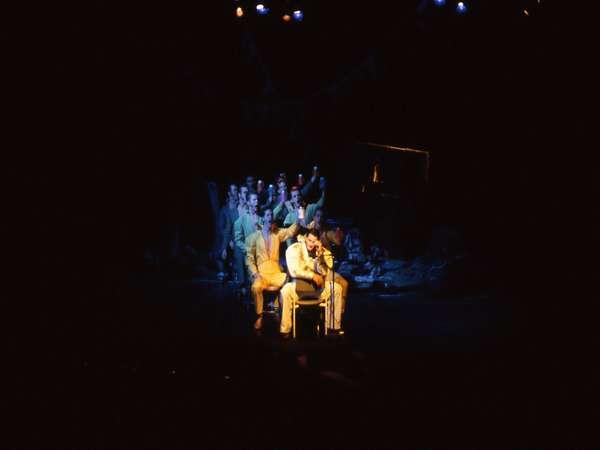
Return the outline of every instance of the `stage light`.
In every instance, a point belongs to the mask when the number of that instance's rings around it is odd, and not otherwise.
[[[239,18],[243,17],[244,13],[244,11],[242,7],[237,7],[236,10],[236,16]]]
[[[300,10],[297,10],[293,11],[293,18],[297,21],[302,21],[303,19],[303,12]]]
[[[466,12],[467,8],[466,4],[463,2],[458,2],[456,7],[456,11],[460,14],[462,14]]]
[[[288,14],[284,14],[282,18],[284,22],[289,22],[291,20],[291,16]]]
[[[528,10],[526,8],[525,10],[524,8],[523,13],[525,16],[529,16],[530,14]]]
[[[256,10],[259,15],[264,15],[268,14],[269,10],[264,4],[260,3],[256,5]]]
[[[434,2],[437,6],[441,6],[445,5],[446,1],[447,0],[434,0]]]

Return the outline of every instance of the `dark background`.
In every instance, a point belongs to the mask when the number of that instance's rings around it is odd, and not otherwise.
[[[493,264],[495,282],[511,294],[509,299],[527,308],[526,333],[566,362],[562,373],[576,386],[582,364],[590,363],[588,344],[597,345],[589,308],[595,304],[589,285],[594,279],[593,249],[598,240],[593,225],[596,191],[591,126],[592,72],[588,70],[593,59],[584,12],[558,2],[475,2],[464,17],[430,7],[419,11],[417,2],[376,1],[364,6],[339,2],[306,2],[304,23],[291,27],[255,20],[237,21],[229,2],[116,3],[97,1],[78,10],[69,5],[51,5],[42,23],[29,37],[35,41],[35,69],[23,76],[33,102],[21,105],[26,111],[26,136],[33,139],[22,154],[25,164],[15,175],[19,220],[25,233],[18,264],[33,278],[23,283],[33,302],[26,302],[28,331],[12,341],[17,356],[26,357],[25,342],[38,351],[41,343],[62,354],[77,340],[95,342],[99,332],[91,325],[129,300],[113,296],[131,276],[147,242],[165,225],[183,223],[199,227],[198,246],[210,243],[211,227],[202,184],[209,179],[222,183],[253,173],[269,179],[283,169],[291,175],[318,163],[334,187],[347,167],[360,171],[365,155],[358,142],[373,142],[430,151],[431,163],[422,227],[448,223],[462,231],[470,249]],[[356,193],[349,192],[338,214],[359,217],[361,212],[345,207]],[[519,12],[528,3],[530,18]]]
[[[169,6],[135,2],[120,5],[99,1],[85,11],[54,7],[38,43],[43,53],[31,91],[40,93],[30,132],[41,141],[30,149],[29,170],[21,179],[34,201],[25,203],[24,223],[32,226],[32,239],[51,247],[65,270],[79,272],[95,266],[76,262],[90,259],[102,268],[126,265],[161,224],[192,223],[207,227],[201,186],[204,180],[238,181],[249,172],[269,179],[283,169],[292,174],[318,163],[334,187],[345,167],[360,166],[363,156],[355,143],[371,142],[429,150],[431,161],[427,223],[449,223],[463,229],[472,246],[504,264],[513,280],[523,275],[537,290],[547,270],[568,269],[588,239],[581,216],[593,194],[589,146],[583,137],[591,122],[585,111],[591,88],[586,49],[587,40],[581,14],[554,3],[475,2],[464,17],[432,5],[419,9],[417,2],[376,2],[366,7],[306,1],[306,20],[288,27],[271,17],[237,21],[228,2],[177,2]],[[528,18],[522,14],[523,4],[532,12]]]

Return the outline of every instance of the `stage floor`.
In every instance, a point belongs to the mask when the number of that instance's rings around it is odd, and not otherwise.
[[[54,387],[39,398],[33,389],[30,400],[46,424],[31,430],[22,448],[44,447],[52,438],[63,443],[61,448],[86,449],[150,448],[155,449],[201,448],[270,449],[343,448],[381,449],[415,448],[508,449],[563,448],[567,443],[558,428],[547,427],[555,418],[551,412],[562,397],[546,374],[557,370],[550,361],[540,365],[542,358],[532,346],[527,329],[527,315],[517,302],[490,291],[463,297],[433,298],[422,292],[406,292],[396,296],[381,296],[374,293],[351,291],[348,299],[344,338],[281,340],[274,319],[267,318],[262,337],[252,334],[252,308],[234,295],[228,285],[196,279],[172,281],[144,277],[118,289],[111,300],[88,313],[88,320],[77,323],[77,342],[69,342],[69,354],[59,351],[46,355],[47,363],[58,367],[45,382]]]

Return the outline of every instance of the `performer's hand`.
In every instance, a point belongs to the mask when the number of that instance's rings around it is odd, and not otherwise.
[[[227,256],[227,250],[225,249],[223,249],[221,253],[221,258],[222,260],[226,260]]]
[[[320,177],[319,184],[319,190],[324,191],[326,190],[326,181],[325,177]]]
[[[314,166],[313,168],[312,177],[311,175],[311,180],[313,183],[316,182],[317,178],[319,173],[318,166]]]
[[[318,240],[315,244],[315,248],[316,256],[319,257],[323,254],[323,246],[321,242],[319,241]]]
[[[233,250],[234,248],[234,242],[232,241],[230,241],[229,244],[230,249]]]
[[[324,284],[324,278],[319,274],[315,273],[312,278],[313,282],[319,287],[322,287]]]

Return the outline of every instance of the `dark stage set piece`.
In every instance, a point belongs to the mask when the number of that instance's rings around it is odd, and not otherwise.
[[[597,339],[589,338],[592,297],[586,289],[592,267],[581,256],[598,235],[579,213],[592,210],[595,182],[584,136],[592,124],[581,105],[593,83],[583,61],[586,28],[574,26],[565,12],[576,5],[545,1],[379,1],[364,3],[271,0],[257,8],[258,1],[234,0],[162,3],[95,1],[84,16],[59,5],[49,15],[38,44],[46,57],[31,86],[40,103],[31,132],[45,142],[33,144],[16,184],[25,238],[18,264],[26,273],[21,329],[9,339],[15,426],[15,438],[6,449],[352,449],[592,449],[593,395],[600,375],[592,362]],[[219,215],[231,183],[241,187],[250,175],[277,191],[280,173],[286,174],[288,204],[300,174],[314,185],[304,193],[306,215],[322,200],[323,225],[332,241],[335,272],[349,282],[341,332],[323,336],[320,311],[298,310],[298,337],[279,333],[282,310],[268,293],[259,328],[250,283],[238,278],[248,247],[235,247],[235,220]],[[278,203],[259,192],[258,214]],[[283,229],[287,211],[295,223],[296,204],[274,220]],[[287,263],[285,239],[280,248],[280,263]]]

